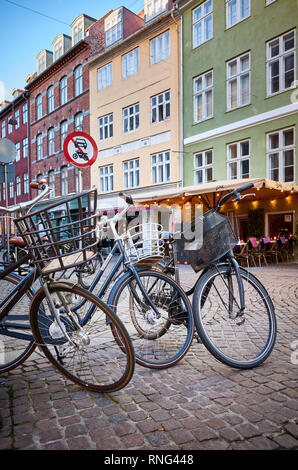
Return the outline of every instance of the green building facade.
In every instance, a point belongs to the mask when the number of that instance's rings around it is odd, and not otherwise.
[[[212,0],[178,1],[183,23],[183,38],[182,42],[183,64],[183,132],[184,136],[183,183],[186,187],[215,181],[262,178],[285,183],[292,191],[280,191],[277,197],[268,192],[257,204],[245,200],[237,208],[236,218],[243,222],[244,231],[239,236],[247,235],[247,222],[250,211],[258,209],[264,212],[264,235],[275,236],[279,226],[286,229],[289,234],[296,231],[298,215],[297,182],[298,178],[297,147],[298,101],[297,52],[296,42],[298,15],[298,0]],[[229,211],[235,212],[230,206]]]

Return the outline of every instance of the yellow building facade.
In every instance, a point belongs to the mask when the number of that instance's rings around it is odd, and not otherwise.
[[[147,24],[145,23],[134,32],[102,51],[89,61],[90,93],[90,131],[98,146],[98,159],[91,169],[91,183],[98,188],[100,209],[116,208],[119,191],[124,191],[136,197],[149,199],[154,196],[163,196],[181,186],[182,175],[181,146],[181,107],[180,20],[178,13],[171,10]],[[125,15],[122,15],[122,22],[125,22]]]

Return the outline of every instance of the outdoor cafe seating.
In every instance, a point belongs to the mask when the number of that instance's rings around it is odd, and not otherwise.
[[[284,262],[289,262],[293,257],[293,251],[295,242],[295,238],[292,236],[288,239],[282,236],[273,238],[263,237],[259,240],[255,237],[250,237],[245,241],[241,240],[234,248],[234,254],[236,259],[240,265],[248,267],[255,267],[274,263],[277,264]]]

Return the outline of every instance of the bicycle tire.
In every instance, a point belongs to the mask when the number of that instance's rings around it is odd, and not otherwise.
[[[1,318],[0,327],[0,374],[8,372],[22,364],[33,352],[35,348],[35,343],[31,331],[29,319],[29,314],[22,314],[25,312],[29,312],[31,302],[34,295],[30,288],[2,320]],[[12,288],[10,288],[11,285],[16,286],[20,281],[17,275],[12,273],[5,276],[1,281],[1,288],[0,293],[1,299],[7,295]],[[31,339],[18,338],[14,336],[17,332],[25,335],[31,337]],[[24,331],[21,327],[16,328],[16,322],[20,325],[24,324]]]
[[[275,343],[277,326],[273,303],[267,291],[257,278],[241,267],[240,273],[244,288],[245,302],[244,315],[234,318],[239,310],[239,291],[235,271],[229,264],[214,266],[202,276],[196,286],[193,298],[193,315],[198,334],[203,343],[212,355],[224,364],[234,368],[245,369],[256,367],[265,361],[271,353]]]
[[[93,276],[101,265],[104,263],[104,259],[101,253],[97,253],[96,257],[86,262],[83,266],[78,268],[77,274],[78,278],[78,281],[81,287],[87,290],[89,289],[93,281]]]
[[[107,306],[105,303],[89,292],[78,286],[63,282],[47,284],[51,298],[62,298],[66,301],[70,311],[82,301],[83,307],[70,315],[80,323],[80,330],[74,323],[69,314],[60,306],[60,318],[63,328],[57,327],[48,306],[43,288],[39,289],[33,299],[30,314],[30,319],[32,330],[36,343],[55,368],[71,381],[91,391],[98,392],[113,392],[121,389],[126,386],[133,376],[135,360],[133,348],[129,337],[122,323]],[[121,340],[122,348],[118,346],[111,332],[110,324],[112,324]],[[93,309],[92,317],[88,319],[83,309]]]
[[[109,303],[116,314],[120,316],[131,338],[134,347],[136,362],[142,366],[153,369],[164,369],[175,365],[185,356],[191,345],[194,332],[194,326],[191,305],[186,295],[177,283],[170,277],[156,270],[145,270],[137,273],[151,300],[160,312],[160,318],[155,317],[154,312],[142,297],[134,276],[126,276],[109,299]],[[134,297],[135,305],[139,312],[132,312],[132,296]],[[138,299],[132,288],[137,289]]]

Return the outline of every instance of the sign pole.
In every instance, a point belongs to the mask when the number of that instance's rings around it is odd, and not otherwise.
[[[8,260],[10,260],[10,241],[9,243],[10,235],[10,226],[9,215],[7,212],[5,216],[5,221],[7,237],[7,244]],[[6,206],[8,209],[8,197],[7,178],[7,166],[8,165],[4,164],[4,174],[5,190]]]

